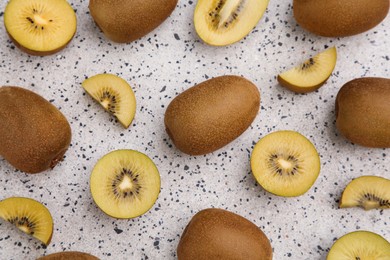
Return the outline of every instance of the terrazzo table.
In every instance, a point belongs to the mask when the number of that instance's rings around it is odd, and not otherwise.
[[[77,12],[78,28],[76,36],[66,49],[52,56],[34,57],[23,53],[10,42],[3,27],[0,28],[0,85],[14,85],[31,89],[48,99],[66,115],[72,127],[73,139],[64,161],[52,170],[35,175],[29,175],[15,170],[4,160],[0,158],[0,197],[21,196],[33,198],[45,204],[51,212],[55,223],[52,241],[45,249],[38,241],[23,234],[4,221],[0,221],[0,259],[32,259],[47,254],[65,250],[74,250],[92,253],[102,259],[175,259],[177,246],[181,233],[192,216],[201,209],[215,207],[226,209],[244,216],[261,228],[270,239],[274,252],[274,259],[325,259],[329,248],[338,237],[355,230],[371,230],[390,240],[390,210],[338,209],[338,203],[342,191],[351,178],[371,174],[389,178],[390,150],[366,148],[352,144],[343,138],[335,128],[334,100],[339,88],[346,82],[355,78],[367,76],[390,77],[390,16],[374,29],[356,36],[343,38],[322,38],[305,31],[296,24],[292,12],[292,1],[271,1],[261,21],[245,39],[231,46],[218,48],[206,45],[197,37],[192,20],[196,1],[180,1],[173,14],[156,30],[131,44],[116,44],[107,40],[95,25],[89,13],[87,0],[71,0],[72,5]],[[202,156],[188,156],[177,150],[165,132],[163,120],[166,107],[173,98],[186,89],[207,79],[226,74],[242,75],[254,82],[262,93],[261,111],[249,129],[236,140],[218,151]],[[97,160],[110,151],[123,148],[139,150],[151,157],[160,171],[162,184],[159,198],[151,210],[143,216],[130,220],[119,220],[108,217],[93,202],[89,189],[89,176]],[[294,198],[277,197],[266,192],[257,184],[251,174],[249,160],[254,144],[262,137],[271,132],[284,129],[295,130],[309,138],[320,152],[322,170],[312,189],[302,196]],[[85,78],[104,72],[116,74],[127,80],[133,88],[138,102],[136,116],[129,129],[125,129],[82,90],[81,83]],[[296,95],[277,84],[276,75],[330,46],[338,46],[338,56],[336,69],[326,84],[316,92]],[[1,1],[0,10],[4,10],[6,1]]]

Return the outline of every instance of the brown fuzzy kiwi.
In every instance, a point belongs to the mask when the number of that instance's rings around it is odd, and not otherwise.
[[[55,253],[38,258],[37,260],[99,260],[99,258],[87,253],[74,251],[70,251],[68,252],[61,252]]]
[[[54,167],[61,161],[71,142],[71,128],[66,118],[56,107],[39,95],[29,90],[18,87],[8,87],[0,87],[0,155],[4,157],[8,162],[16,168],[27,173],[38,173]]]

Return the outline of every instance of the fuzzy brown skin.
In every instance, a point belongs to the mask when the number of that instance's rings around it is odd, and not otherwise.
[[[303,28],[317,35],[329,37],[341,37],[355,35],[371,29],[383,21],[386,17],[389,10],[389,0],[294,0],[293,5],[294,16],[299,25]]]
[[[177,0],[161,0],[157,1],[153,0],[90,0],[89,6],[90,13],[98,26],[102,30],[106,37],[115,42],[122,43],[126,43],[131,42],[144,36],[153,30],[166,20],[173,11],[177,4]]]
[[[342,135],[352,142],[363,146],[383,148],[390,148],[390,79],[382,78],[359,78],[346,83],[339,91],[336,100],[335,110],[336,114],[336,126]]]
[[[41,257],[36,260],[99,260],[99,258],[89,254],[81,252],[58,252],[60,253],[56,253]]]
[[[71,129],[67,120],[61,112],[54,106],[42,97],[29,90],[17,87],[0,87],[0,155],[16,168],[27,173],[38,173],[54,167],[63,157],[71,142]]]
[[[272,260],[272,247],[266,235],[254,224],[248,220],[234,213],[220,209],[206,209],[197,213],[191,220],[185,229],[178,244],[177,251],[178,260],[213,260],[217,259],[232,260]]]
[[[260,94],[256,86],[249,81],[241,77],[235,76],[222,76],[204,82],[185,91],[175,98],[169,105],[165,114],[165,126],[168,134],[178,149],[185,153],[192,155],[199,155],[212,152],[224,146],[232,141],[242,134],[250,125],[253,121],[258,113],[260,104]]]

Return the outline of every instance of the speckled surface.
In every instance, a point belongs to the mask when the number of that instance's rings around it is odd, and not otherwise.
[[[132,44],[116,44],[107,40],[95,25],[88,12],[88,0],[71,0],[78,17],[78,32],[67,48],[57,54],[46,57],[29,56],[17,49],[7,36],[4,27],[0,27],[0,84],[21,86],[37,92],[61,109],[70,122],[73,133],[72,143],[64,161],[53,170],[36,175],[29,175],[16,171],[4,160],[0,158],[0,197],[21,196],[33,198],[44,203],[52,213],[55,225],[52,241],[47,248],[3,221],[0,222],[0,259],[32,259],[50,253],[66,250],[76,250],[92,253],[102,259],[175,259],[177,246],[181,233],[193,214],[207,207],[223,208],[244,216],[260,227],[270,239],[274,252],[274,259],[325,259],[327,252],[336,238],[354,230],[371,230],[390,240],[390,211],[378,210],[366,212],[360,209],[338,209],[338,203],[342,190],[352,178],[367,174],[372,174],[389,178],[390,150],[365,148],[352,144],[340,136],[335,128],[334,100],[339,88],[350,79],[365,76],[390,77],[390,16],[376,28],[356,36],[344,38],[321,38],[302,30],[293,19],[291,1],[271,1],[267,11],[258,25],[245,39],[231,46],[218,48],[205,45],[198,37],[194,30],[192,18],[196,1],[180,1],[174,13],[156,30]],[[177,94],[197,83],[222,74],[242,75],[257,84],[262,96],[261,111],[249,129],[235,141],[214,153],[196,157],[183,154],[174,147],[164,130],[163,119],[166,107]],[[93,202],[89,189],[89,176],[97,160],[110,151],[121,148],[135,149],[147,154],[159,168],[162,182],[161,193],[155,205],[147,214],[133,220],[116,220],[105,215]],[[255,143],[267,133],[283,129],[296,130],[308,137],[318,149],[322,163],[321,173],[314,185],[305,195],[295,198],[284,198],[271,195],[258,186],[250,172],[249,157]],[[85,78],[103,72],[116,74],[127,80],[133,88],[138,102],[136,116],[130,128],[126,130],[83,91],[81,84]],[[276,75],[329,46],[338,47],[338,60],[335,71],[325,86],[310,94],[296,94],[277,85]],[[0,10],[4,10],[6,1],[1,1]]]

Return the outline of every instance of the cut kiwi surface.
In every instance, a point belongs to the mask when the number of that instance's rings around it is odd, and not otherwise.
[[[28,53],[34,55],[50,55],[64,48],[72,39],[76,31],[77,25],[77,20],[75,12],[66,0],[10,0],[7,5],[4,12],[4,22],[6,30],[12,40],[19,48]]]
[[[158,197],[160,190],[160,176],[157,168],[151,159],[144,154],[140,152],[132,150],[116,150],[105,155],[98,161],[93,170],[90,179],[90,186],[93,199],[100,209],[108,215],[117,218],[134,218],[143,214],[149,210],[154,204]]]
[[[375,209],[390,209],[390,180],[382,177],[374,176],[362,176],[353,180],[348,184],[343,192],[340,202],[340,208],[356,207],[360,207],[366,210]]]
[[[53,220],[49,211],[44,205],[37,201],[32,199],[20,197],[13,197],[0,201],[0,217],[5,220],[15,225],[22,231],[36,238],[46,245],[50,243],[53,231]]]
[[[136,112],[136,99],[133,91],[130,85],[123,79],[115,75],[111,74],[99,74],[86,79],[82,84],[82,85],[86,92],[91,96],[104,107],[104,109],[115,116],[122,125],[126,128],[128,128],[133,120]]]
[[[390,260],[390,243],[386,239],[379,235],[375,233],[368,231],[356,231],[347,234],[338,239],[333,245],[330,250],[327,256],[327,260]]]
[[[332,73],[336,65],[337,57],[337,52],[336,47],[332,47],[312,57],[301,64],[278,75],[277,79],[281,85],[295,92],[300,93],[305,93],[313,91],[321,87],[325,83]]]
[[[253,0],[249,1],[245,0],[199,0],[194,13],[194,23],[196,31],[201,39],[208,44],[216,46],[222,46],[231,44],[240,40],[248,34],[256,25],[263,15],[268,5],[269,0]]]
[[[250,159],[252,172],[258,183],[267,191],[276,195],[288,197],[299,196],[307,192],[314,183],[318,176],[320,171],[320,161],[319,156],[315,147],[307,138],[295,131],[277,131],[263,137],[255,146]]]

